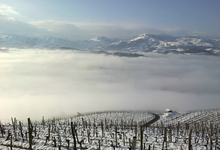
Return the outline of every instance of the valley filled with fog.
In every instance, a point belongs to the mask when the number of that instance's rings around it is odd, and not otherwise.
[[[78,112],[84,112],[106,110],[163,110],[167,108],[175,110],[189,110],[215,108],[219,107],[220,87],[220,71],[219,67],[220,61],[220,57],[212,56],[186,55],[146,53],[146,57],[138,57],[132,58],[90,53],[88,52],[84,53],[75,51],[55,50],[42,50],[30,49],[17,51],[13,50],[4,52],[0,52],[0,96],[1,102],[0,117],[2,121],[15,117],[21,120],[25,120],[29,117],[38,120],[43,116],[48,117],[63,115],[72,115]]]

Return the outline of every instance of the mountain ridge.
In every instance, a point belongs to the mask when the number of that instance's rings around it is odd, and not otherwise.
[[[182,36],[174,36],[163,34],[150,34],[144,33],[129,39],[125,39],[109,38],[101,36],[102,37],[94,37],[88,40],[80,41],[73,41],[66,39],[54,37],[50,36],[41,38],[37,37],[31,37],[14,34],[6,33],[0,33],[0,47],[9,48],[36,48],[59,49],[68,49],[77,50],[100,51],[112,51],[135,52],[152,52],[165,54],[169,53],[188,54],[216,55],[220,56],[220,40],[212,39],[198,36],[194,35]]]

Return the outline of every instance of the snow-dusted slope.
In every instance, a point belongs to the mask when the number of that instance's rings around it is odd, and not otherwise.
[[[118,40],[119,39],[111,39],[104,37],[93,37],[92,39],[88,40],[87,40],[80,42],[80,45],[82,49],[89,49],[87,50],[95,49],[103,47],[105,47]]]

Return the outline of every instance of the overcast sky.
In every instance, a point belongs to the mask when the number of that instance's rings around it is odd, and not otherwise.
[[[220,71],[219,67],[220,61],[219,57],[211,56],[205,56],[191,55],[193,56],[171,54],[165,55],[161,54],[147,53],[148,57],[130,58],[111,56],[106,56],[101,54],[75,53],[71,51],[60,51],[38,50],[33,50],[11,51],[8,53],[0,52],[0,111],[0,120],[9,119],[12,117],[19,119],[25,120],[29,117],[40,120],[42,116],[49,117],[61,115],[72,115],[78,112],[84,112],[106,110],[164,110],[168,108],[175,110],[191,110],[215,108],[219,108],[220,104],[219,98],[220,96]]]
[[[210,1],[206,0],[168,0],[164,1],[154,0],[145,1],[141,0],[113,0],[109,1],[97,0],[67,0],[63,1],[59,0],[11,0],[0,0],[0,33],[13,33],[31,36],[53,36],[65,38],[72,40],[88,39],[97,36],[101,36],[121,38],[129,38],[142,33],[161,33],[177,35],[195,34],[205,36],[216,38],[220,38],[220,0],[214,0]]]

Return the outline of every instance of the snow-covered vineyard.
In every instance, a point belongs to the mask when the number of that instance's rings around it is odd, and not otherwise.
[[[160,113],[160,120],[152,124],[148,127],[142,126],[146,123],[154,119],[155,117],[152,113],[145,111],[112,111],[96,112],[81,114],[79,113],[75,116],[63,118],[56,118],[48,119],[42,118],[42,121],[38,122],[30,119],[24,123],[14,118],[12,118],[10,123],[0,123],[0,149],[40,149],[42,150],[47,149],[113,149],[173,149],[193,149],[197,150],[204,149],[219,149],[219,135],[220,109],[210,109],[212,110],[207,110],[184,112],[172,112]]]

